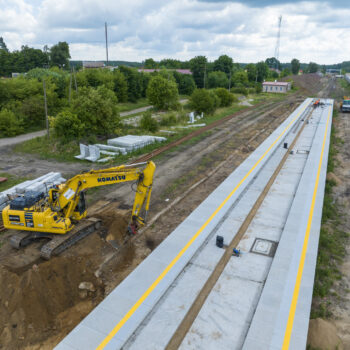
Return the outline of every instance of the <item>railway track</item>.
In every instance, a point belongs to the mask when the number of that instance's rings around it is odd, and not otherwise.
[[[242,124],[245,122],[244,118],[258,112],[261,113],[268,110],[274,105],[274,109],[286,103],[285,99],[283,101],[267,103],[266,102],[262,102],[249,109],[243,109],[233,114],[229,115],[214,122],[206,126],[196,130],[181,138],[159,148],[132,161],[132,163],[144,162],[150,160],[155,157],[171,149],[172,148],[176,147],[189,140],[204,133],[217,127],[221,126],[230,120],[234,118],[241,118],[238,120],[238,124]],[[287,103],[290,103],[291,101],[287,99]]]

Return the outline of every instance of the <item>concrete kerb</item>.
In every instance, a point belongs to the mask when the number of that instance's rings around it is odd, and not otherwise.
[[[325,115],[319,124],[311,150],[291,208],[289,216],[283,231],[281,239],[257,308],[243,347],[246,350],[254,349],[259,345],[261,349],[282,348],[292,298],[308,219],[314,189],[309,183],[315,183],[325,129]],[[304,293],[300,291],[289,349],[295,349],[306,348],[307,328],[303,326],[308,323],[312,297],[312,288],[316,262],[318,239],[321,217],[328,155],[329,141],[331,125],[328,126],[327,138],[317,193],[317,198],[306,258],[305,269],[301,283]],[[265,324],[268,310],[274,310],[269,317],[269,323]],[[332,109],[332,104],[327,110]]]

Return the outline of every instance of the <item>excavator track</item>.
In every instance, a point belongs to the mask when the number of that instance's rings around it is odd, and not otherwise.
[[[52,256],[57,255],[75,244],[79,241],[95,231],[98,230],[101,224],[101,220],[94,218],[89,218],[79,223],[69,234],[63,235],[55,235],[49,242],[42,246],[40,253],[40,256],[44,259],[49,260]]]
[[[14,235],[10,239],[10,243],[12,247],[16,249],[20,249],[40,239],[49,239],[51,240],[43,245],[40,251],[40,256],[44,259],[49,260],[52,256],[57,255],[72,246],[79,241],[100,228],[101,224],[101,220],[96,218],[88,218],[78,223],[69,233],[62,235],[57,235],[46,233],[33,232],[29,233],[24,231],[21,231]]]

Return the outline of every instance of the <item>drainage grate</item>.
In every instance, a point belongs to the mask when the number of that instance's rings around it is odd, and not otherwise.
[[[251,248],[250,252],[271,257],[274,257],[277,248],[278,242],[260,238],[256,238]]]

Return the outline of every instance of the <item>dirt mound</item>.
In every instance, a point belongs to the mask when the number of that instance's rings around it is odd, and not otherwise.
[[[64,329],[70,329],[98,303],[102,300],[104,293],[103,282],[94,276],[95,267],[88,258],[76,256],[62,256],[38,265],[34,264],[31,269],[19,274],[0,266],[0,311],[0,349],[21,349],[31,344],[37,344],[56,333],[64,334]],[[89,292],[82,296],[79,284],[84,281],[92,283],[95,287],[95,292]]]
[[[307,343],[313,348],[328,350],[333,350],[337,349],[340,350],[344,349],[342,342],[340,338],[337,334],[337,330],[333,323],[319,318],[315,319],[311,319],[309,324],[308,339]]]
[[[122,245],[128,237],[127,232],[127,228],[129,223],[131,211],[126,209],[121,209],[118,202],[114,202],[107,205],[97,210],[90,214],[90,215],[101,219],[105,230],[105,239],[111,242],[111,241],[115,242],[118,246]]]

